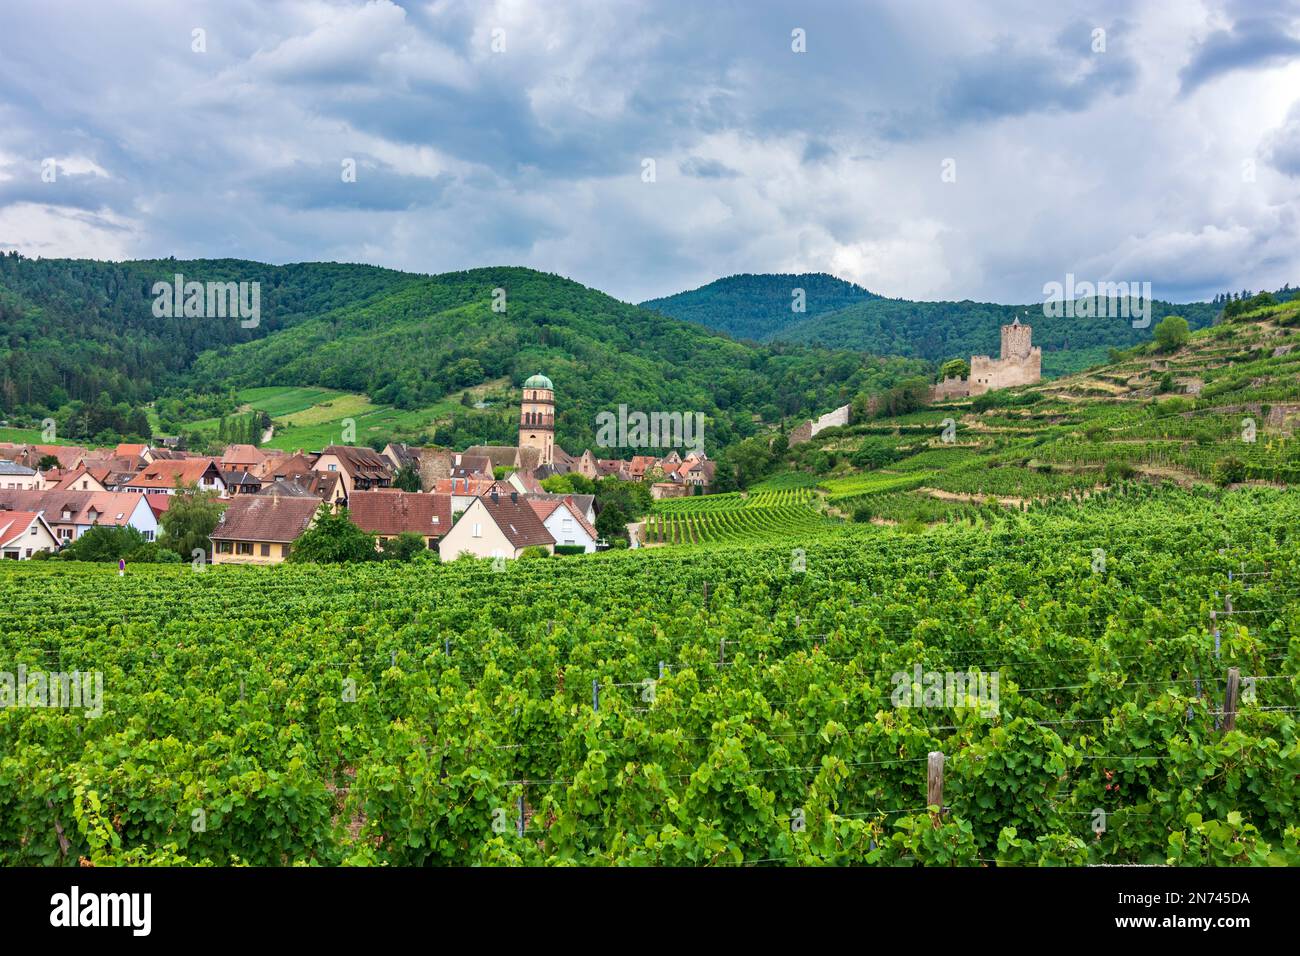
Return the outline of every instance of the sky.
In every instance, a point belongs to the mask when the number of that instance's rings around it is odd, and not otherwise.
[[[1300,284],[1300,0],[887,1],[437,0],[418,2],[319,0],[7,0],[0,14],[0,248],[31,256],[118,259],[159,257],[362,262],[425,273],[518,264],[563,275],[631,302],[673,293],[734,273],[829,272],[887,296],[1035,303],[1049,282],[1150,281],[1156,298],[1186,302],[1233,290]]]

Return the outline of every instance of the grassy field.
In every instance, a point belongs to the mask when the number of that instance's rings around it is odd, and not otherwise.
[[[243,411],[263,411],[271,417],[275,433],[265,447],[286,450],[299,449],[318,450],[331,444],[343,442],[345,427],[349,419],[355,426],[355,436],[351,443],[365,445],[378,438],[413,437],[432,431],[438,421],[447,419],[460,405],[449,399],[425,409],[405,410],[373,403],[364,395],[323,388],[274,386],[243,389],[237,395]],[[212,418],[194,422],[189,428],[205,435],[215,435],[220,419]]]

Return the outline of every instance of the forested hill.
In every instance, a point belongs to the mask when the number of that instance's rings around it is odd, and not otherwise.
[[[0,402],[8,413],[22,405],[42,405],[53,410],[70,400],[139,403],[149,400],[168,384],[176,384],[201,352],[271,335],[306,318],[343,306],[357,307],[380,295],[392,294],[419,277],[370,266],[327,263],[309,263],[279,267],[250,261],[225,259],[179,261],[174,259],[116,262],[58,259],[28,259],[12,253],[0,257],[0,390]],[[239,321],[154,317],[152,288],[156,282],[173,282],[177,273],[187,280],[260,282],[261,318],[257,328],[242,328]]]
[[[782,417],[814,414],[929,369],[919,360],[874,360],[855,353],[794,346],[742,344],[711,330],[627,304],[564,278],[521,268],[490,268],[433,276],[408,274],[366,266],[321,263],[277,266],[234,260],[159,261],[114,263],[78,260],[37,260],[0,256],[0,388],[5,417],[29,423],[51,413],[61,422],[125,420],[126,409],[162,395],[220,396],[251,386],[323,386],[367,395],[375,402],[410,410],[430,406],[460,389],[505,379],[515,384],[538,370],[553,378],[559,399],[558,439],[577,448],[593,443],[596,412],[626,404],[633,409],[704,412],[710,418],[708,444],[716,448]],[[153,315],[153,284],[180,274],[188,281],[260,281],[261,322],[246,329],[234,318],[158,318]],[[465,437],[507,439],[518,425],[496,409],[466,426]],[[79,416],[70,409],[113,402],[116,415]],[[504,290],[504,312],[492,308],[496,289]],[[233,409],[211,408],[205,414],[222,414]]]
[[[777,333],[800,320],[815,317],[878,298],[875,294],[849,282],[824,273],[772,275],[741,274],[720,279],[697,289],[643,302],[642,307],[722,331],[737,338],[763,341],[781,337]]]
[[[1212,303],[1173,304],[1156,300],[1148,328],[1135,328],[1126,318],[1045,318],[1042,303],[1011,305],[965,301],[930,302],[883,298],[853,284],[825,275],[748,274],[724,278],[701,288],[642,303],[647,308],[758,341],[781,341],[859,350],[881,355],[913,356],[934,362],[980,354],[998,355],[1000,326],[1028,312],[1035,343],[1043,348],[1045,373],[1056,374],[1075,371],[1105,359],[1109,348],[1125,348],[1150,340],[1155,326],[1165,315],[1179,314],[1195,329],[1211,325],[1222,306]],[[792,289],[806,290],[806,312],[792,311]]]

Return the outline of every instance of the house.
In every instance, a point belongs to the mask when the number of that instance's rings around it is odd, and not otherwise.
[[[377,535],[379,546],[404,532],[413,532],[422,535],[428,548],[435,548],[438,542],[452,526],[452,495],[393,491],[379,494],[357,495],[350,499],[349,516],[353,523],[363,530]]]
[[[599,536],[594,526],[587,521],[580,508],[574,502],[570,496],[560,500],[541,500],[534,498],[527,499],[530,506],[554,539],[557,546],[579,546],[583,548],[584,553],[593,553]]]
[[[25,446],[20,454],[14,460],[33,469],[39,469],[40,463],[49,457],[55,457],[58,461],[58,469],[65,470],[76,468],[88,453],[86,448],[79,446],[69,446],[40,444]]]
[[[389,460],[379,453],[367,448],[342,445],[332,445],[323,450],[313,465],[313,470],[320,472],[337,473],[342,476],[344,495],[349,499],[354,492],[391,486],[393,469]]]
[[[555,540],[527,501],[516,493],[504,494],[494,491],[482,497],[476,498],[439,544],[439,551],[445,561],[467,554],[483,558],[517,558],[529,546],[542,547],[553,554]]]
[[[597,479],[600,475],[595,458],[590,449],[586,449],[577,461],[575,469],[578,473],[591,480]]]
[[[519,456],[520,448],[516,446],[477,445],[468,447],[463,454],[462,458],[486,458],[490,461],[489,474],[496,468],[511,469],[519,468]]]
[[[134,457],[143,459],[145,463],[151,463],[154,459],[153,453],[149,446],[145,444],[119,443],[115,448],[113,453],[114,457]]]
[[[268,457],[266,452],[250,444],[232,444],[227,446],[220,460],[219,464],[222,471],[240,471],[251,472]]]
[[[258,494],[262,487],[262,481],[246,471],[240,470],[222,471],[222,478],[226,485],[227,492],[232,496],[243,494]]]
[[[505,480],[514,490],[522,494],[539,494],[545,491],[540,481],[530,471],[513,471]]]
[[[480,478],[493,479],[495,475],[492,460],[487,455],[472,455],[455,453],[452,457],[451,478]]]
[[[286,478],[311,473],[318,456],[305,454],[300,450],[296,452],[269,457],[249,470],[254,476],[265,481]]]
[[[541,501],[562,501],[569,500],[577,507],[585,519],[590,523],[594,524],[597,513],[595,506],[596,496],[587,494],[558,494],[542,492],[540,493],[530,493],[525,497]]]
[[[35,470],[12,461],[0,460],[0,489],[41,490],[45,485],[43,477]]]
[[[257,494],[240,496],[231,500],[210,537],[213,545],[212,563],[279,564],[289,556],[292,545],[311,524],[321,503],[319,499]]]
[[[118,482],[115,490],[146,494],[174,494],[178,486],[196,485],[200,490],[213,491],[222,496],[228,489],[214,458],[207,457],[179,460],[158,460],[146,465],[140,472],[123,481]]]
[[[638,481],[642,481],[648,473],[652,472],[658,463],[659,459],[655,456],[637,455],[632,458],[628,469],[632,480]]]
[[[631,480],[631,476],[628,463],[624,461],[615,459],[596,459],[596,466],[598,477],[614,477],[620,480],[627,481]]]
[[[58,546],[57,540],[48,523],[38,512],[24,511],[2,511],[0,515],[0,559],[28,560],[38,551],[55,551]]]
[[[71,470],[52,470],[44,475],[47,488],[68,491],[93,491],[104,492],[109,490],[82,465]]]
[[[153,512],[156,519],[160,522],[163,514],[168,510],[174,496],[163,494],[146,494],[143,497]]]
[[[421,449],[410,446],[404,443],[390,443],[386,445],[381,454],[391,462],[394,473],[404,468],[413,468],[418,471],[420,464],[420,455]]]
[[[451,495],[453,514],[462,513],[472,504],[475,499],[489,493],[496,483],[490,479],[480,478],[449,478],[438,481],[433,492],[440,494],[446,494]]]
[[[312,497],[330,504],[333,509],[346,503],[343,487],[343,481],[341,473],[317,472],[309,472],[308,474],[275,479],[263,485],[257,494],[264,495],[282,495],[290,497]]]
[[[677,473],[682,474],[684,470],[683,480],[686,485],[706,489],[713,484],[716,466],[714,462],[701,456],[692,460],[689,456],[686,463],[678,467]]]
[[[97,525],[113,527],[130,526],[141,532],[147,541],[155,541],[160,533],[159,521],[143,496],[124,493],[96,491],[67,491],[54,489],[42,491],[0,491],[0,508],[41,513],[60,544],[74,540]]]

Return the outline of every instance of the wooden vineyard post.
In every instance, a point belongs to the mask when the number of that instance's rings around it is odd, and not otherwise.
[[[927,771],[927,806],[938,806],[938,811],[933,818],[933,824],[937,829],[940,824],[939,818],[943,811],[943,783],[945,758],[943,753],[939,751],[933,751],[928,754]]]
[[[1234,730],[1240,684],[1240,673],[1238,667],[1229,667],[1227,674],[1227,685],[1225,693],[1224,710],[1224,719],[1222,728],[1225,733]]]

